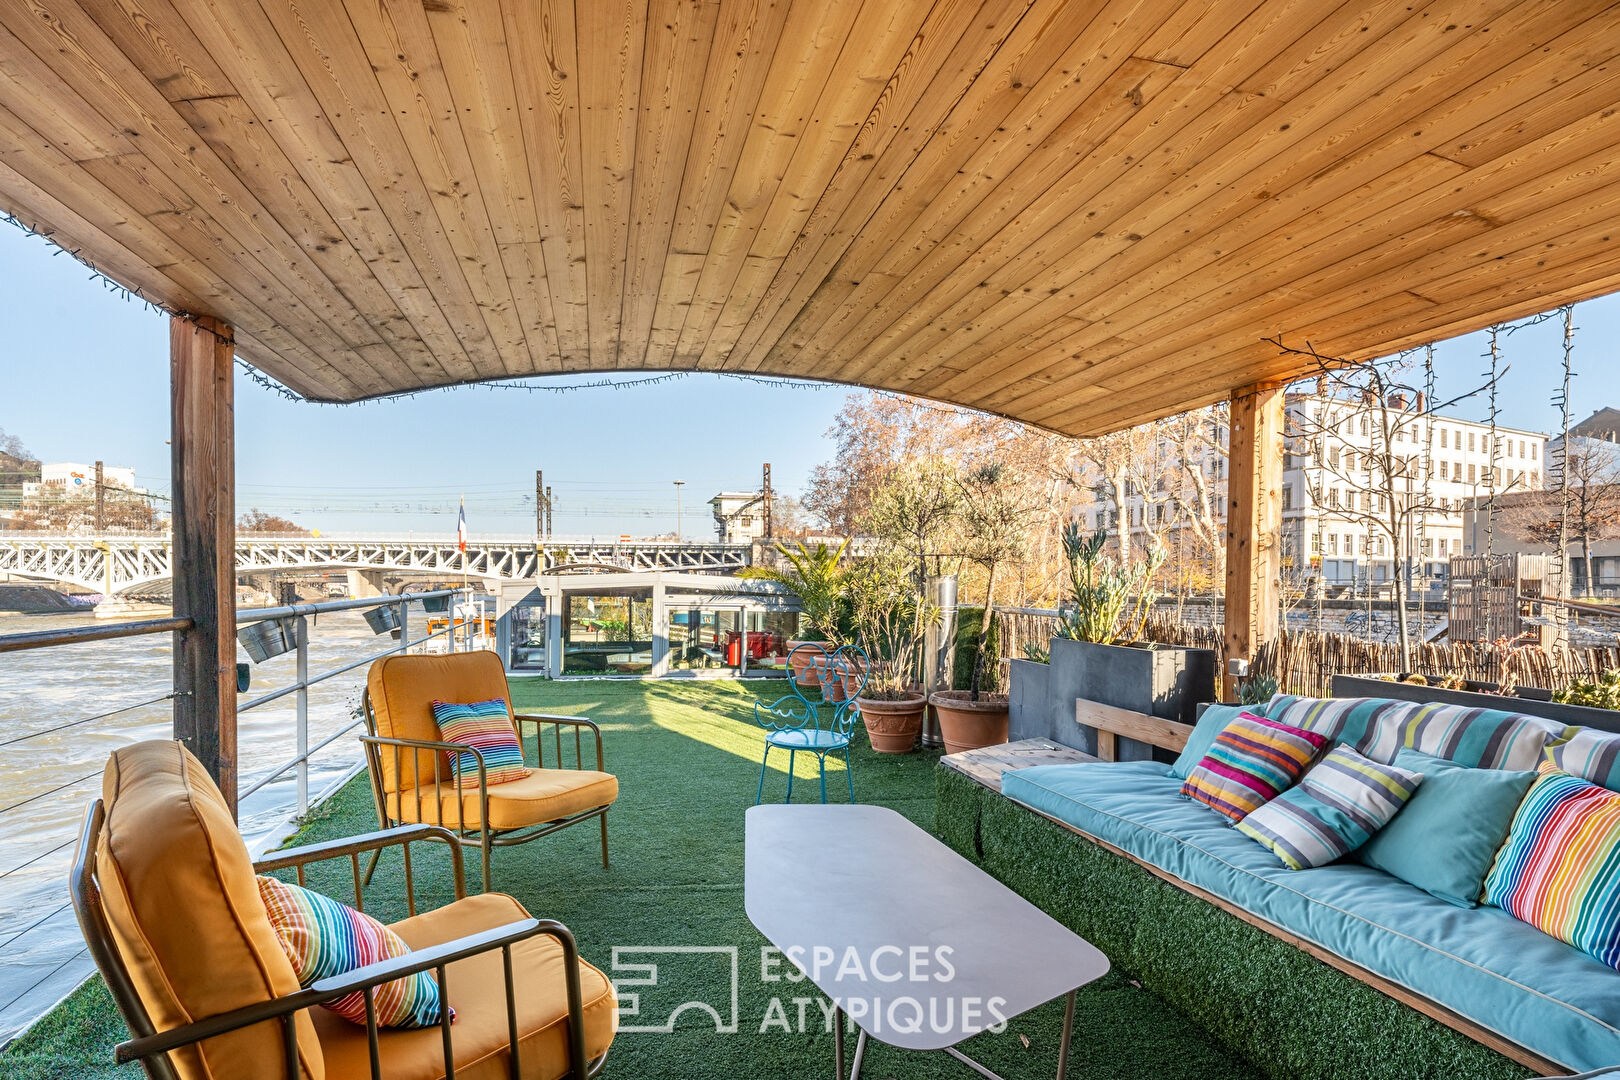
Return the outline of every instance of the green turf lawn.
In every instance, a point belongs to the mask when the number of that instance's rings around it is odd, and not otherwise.
[[[693,1010],[682,1014],[673,1033],[619,1033],[610,1052],[607,1077],[755,1080],[825,1075],[830,1069],[833,1037],[823,1030],[819,1008],[805,984],[761,981],[761,936],[750,924],[743,909],[743,822],[758,782],[762,736],[751,720],[752,701],[786,694],[785,682],[561,682],[517,678],[512,684],[518,708],[589,715],[603,728],[608,768],[620,778],[621,794],[610,816],[612,868],[599,866],[595,823],[495,854],[495,889],[516,895],[533,914],[562,920],[575,932],[584,958],[607,970],[615,948],[672,945],[735,946],[741,961],[740,1017],[736,1033],[717,1033],[712,1019]],[[1080,992],[1070,1075],[1078,1080],[1245,1080],[1258,1075],[1174,1008],[1120,976],[1110,975]],[[100,982],[93,981],[0,1056],[0,1074],[14,1080],[138,1075],[137,1070],[109,1067],[112,1045],[127,1037]],[[936,754],[876,755],[858,735],[853,768],[857,800],[890,806],[925,828],[933,829]],[[978,1035],[964,1049],[1012,1080],[1053,1076],[1062,1005],[1056,1003],[1014,1019],[1005,1033]],[[729,1005],[729,981],[711,956],[689,960],[624,956],[624,963],[659,961],[661,987],[638,987],[648,1021],[699,994]],[[361,776],[327,804],[300,836],[301,842],[343,836],[376,828],[369,788]],[[904,1080],[973,1074],[939,1054],[914,1054],[873,1045],[863,1074],[876,1080]],[[403,915],[400,860],[385,859],[367,895],[367,909],[386,919]],[[435,905],[451,898],[447,857],[429,845],[416,860],[419,895]],[[349,887],[347,863],[309,881],[341,899]],[[794,801],[816,800],[812,758],[801,754]],[[765,798],[782,800],[787,782],[774,753]],[[827,777],[831,802],[845,799],[842,763]],[[468,852],[469,879],[476,890],[476,852]]]

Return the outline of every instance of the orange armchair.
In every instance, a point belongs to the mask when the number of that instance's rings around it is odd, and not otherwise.
[[[69,885],[73,904],[92,955],[133,1037],[115,1049],[118,1062],[139,1061],[151,1080],[436,1080],[449,1076],[487,1080],[584,1080],[600,1073],[613,1035],[614,990],[602,972],[580,959],[571,933],[559,922],[533,918],[514,898],[499,894],[465,895],[460,842],[439,826],[416,825],[276,852],[254,864],[219,791],[199,762],[178,742],[153,740],[122,748],[110,756],[102,793],[86,814]],[[270,922],[253,875],[293,868],[302,883],[305,865],[331,859],[349,861],[355,885],[354,903],[363,909],[358,856],[390,846],[405,846],[407,918],[391,927],[414,951],[301,988]],[[357,1025],[315,1006],[358,991],[370,997],[380,985],[416,971],[433,971],[457,1018],[432,1028],[394,1029]],[[457,900],[431,911],[416,910],[409,844],[431,839],[447,844],[451,850]]]
[[[364,703],[367,734],[363,737],[380,828],[425,822],[447,828],[480,848],[484,891],[491,888],[491,852],[494,847],[521,844],[594,818],[600,821],[602,864],[608,866],[607,811],[618,795],[618,780],[605,769],[600,729],[585,717],[513,713],[510,692],[499,657],[491,651],[479,651],[441,655],[391,655],[375,662],[370,669]],[[487,783],[482,755],[473,747],[445,742],[433,717],[433,701],[468,703],[503,698],[528,764],[527,725],[534,726],[535,760],[527,777],[494,786]],[[479,768],[477,787],[458,787],[451,766],[452,754],[474,753]],[[594,750],[594,769],[587,769],[586,732]],[[546,763],[547,727],[553,736],[553,762]],[[572,766],[567,765],[565,750],[571,740],[575,749]],[[365,875],[368,883],[377,861],[374,854]]]

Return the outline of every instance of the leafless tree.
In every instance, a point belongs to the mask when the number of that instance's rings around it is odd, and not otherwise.
[[[236,528],[239,533],[267,535],[308,535],[308,531],[289,519],[264,512],[254,508],[240,516]]]
[[[1490,388],[1490,382],[1444,401],[1427,400],[1412,380],[1409,360],[1399,355],[1358,364],[1319,354],[1307,344],[1303,350],[1286,346],[1280,338],[1273,341],[1283,352],[1309,358],[1316,370],[1312,392],[1320,407],[1294,410],[1289,452],[1309,458],[1310,466],[1303,471],[1311,499],[1326,515],[1366,526],[1370,534],[1387,541],[1392,557],[1392,586],[1403,670],[1410,670],[1412,642],[1407,610],[1411,545],[1421,518],[1450,509],[1430,494],[1422,472],[1428,425],[1434,416]],[[1346,446],[1343,439],[1348,432],[1367,436],[1368,446]]]
[[[1561,534],[1580,544],[1586,594],[1590,596],[1593,579],[1592,547],[1594,540],[1620,538],[1620,449],[1611,443],[1596,440],[1578,439],[1554,460],[1549,460],[1549,489],[1526,494],[1504,510],[1505,526],[1529,541],[1556,548]],[[1567,476],[1569,500],[1566,519],[1561,488],[1550,486],[1553,476]]]

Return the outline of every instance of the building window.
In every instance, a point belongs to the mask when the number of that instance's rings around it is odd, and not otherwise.
[[[1467,437],[1467,447],[1469,451],[1474,451],[1476,448],[1476,435],[1474,431],[1469,431]]]
[[[1293,508],[1293,489],[1291,484],[1284,484],[1282,488],[1282,505],[1284,510],[1288,510]]]
[[[1476,482],[1476,468],[1475,464],[1471,463],[1467,465],[1467,480],[1471,483]]]
[[[1444,449],[1447,448],[1447,429],[1441,428],[1439,430],[1439,442],[1440,448]]]
[[[1533,461],[1538,459],[1539,444],[1532,442],[1530,445],[1530,457]]]
[[[1327,549],[1329,554],[1338,554],[1338,534],[1330,533],[1327,536]]]

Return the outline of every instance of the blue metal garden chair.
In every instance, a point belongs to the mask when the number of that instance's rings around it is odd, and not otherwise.
[[[793,655],[808,649],[820,654],[813,663],[821,675],[820,700],[813,702],[794,679],[792,695],[768,704],[755,701],[755,721],[767,730],[756,805],[761,802],[770,749],[786,749],[790,753],[786,802],[791,801],[796,753],[802,751],[816,754],[819,767],[821,802],[826,803],[826,759],[829,754],[843,753],[851,803],[855,802],[849,750],[855,723],[860,713],[855,701],[866,684],[869,669],[864,652],[846,644],[829,654],[825,647],[815,643],[802,643],[793,650]],[[846,692],[830,695],[826,686],[837,682]],[[850,676],[859,676],[853,693],[846,690]],[[831,719],[823,724],[823,709],[831,706]]]

